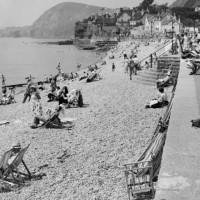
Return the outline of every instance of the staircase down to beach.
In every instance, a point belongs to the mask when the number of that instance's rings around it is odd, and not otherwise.
[[[159,75],[158,71],[157,66],[153,66],[153,67],[143,71],[139,74],[138,74],[137,78],[137,82],[143,84],[151,85],[155,85],[156,83],[157,77],[158,79],[158,73]]]
[[[160,78],[164,78],[165,77],[167,72],[169,69],[169,67],[172,71],[172,77],[176,80],[179,72],[180,66],[180,55],[164,55],[160,57],[159,56],[157,66],[155,65],[153,65],[153,67],[146,70],[144,70],[139,73],[138,72],[137,80],[136,80],[138,83],[150,85],[154,85],[156,84],[156,80]]]

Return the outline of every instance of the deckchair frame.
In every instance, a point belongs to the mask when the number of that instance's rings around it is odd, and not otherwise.
[[[28,176],[28,178],[31,178],[31,174],[23,159],[25,153],[30,145],[29,145],[25,148],[20,150],[20,151],[16,156],[13,161],[9,164],[7,159],[6,163],[7,162],[6,166],[7,165],[4,172],[2,173],[1,178],[4,180],[6,180],[9,175],[11,175],[14,181],[19,181],[19,179],[17,179],[14,175],[14,173],[18,173],[16,174],[18,175],[20,179],[22,179],[21,175]],[[22,163],[24,167],[27,172],[27,174],[25,173],[20,172],[18,168],[21,163]]]

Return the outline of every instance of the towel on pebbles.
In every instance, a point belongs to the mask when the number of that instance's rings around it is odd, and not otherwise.
[[[4,120],[2,121],[0,121],[0,127],[2,125],[9,124],[11,122]]]

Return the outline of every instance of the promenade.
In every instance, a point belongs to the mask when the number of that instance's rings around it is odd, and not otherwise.
[[[186,61],[181,61],[179,76],[177,86],[173,103],[172,111],[165,145],[162,159],[162,163],[156,188],[156,200],[200,200],[200,130],[195,128],[191,127],[191,120],[195,119],[200,117],[200,75],[189,76],[190,71],[187,67]]]

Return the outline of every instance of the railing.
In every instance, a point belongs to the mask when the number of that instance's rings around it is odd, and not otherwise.
[[[160,118],[157,126],[150,143],[147,147],[145,151],[143,153],[135,163],[127,164],[124,165],[125,169],[124,171],[125,173],[127,187],[128,197],[129,200],[137,198],[137,194],[142,194],[144,193],[144,189],[150,191],[152,198],[155,194],[154,189],[154,183],[157,179],[158,174],[161,166],[162,156],[166,138],[167,130],[169,122],[172,107],[173,103],[174,93],[176,86],[175,84],[174,86],[170,100],[166,110],[165,113],[162,118]],[[147,199],[147,196],[145,194],[141,196],[144,198],[138,198],[141,199]]]
[[[169,42],[154,52],[140,61],[139,64],[142,68],[144,65],[142,65],[142,61],[143,62],[148,60],[150,62],[147,62],[151,64],[150,65],[151,69],[153,66],[153,64],[155,61],[153,57],[153,55],[157,54],[156,55],[157,58],[168,52],[170,49],[169,49],[165,51],[165,47],[166,47],[171,44],[172,44],[172,41]]]

